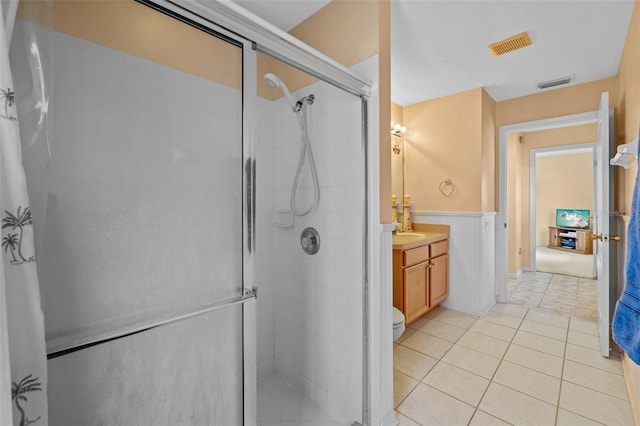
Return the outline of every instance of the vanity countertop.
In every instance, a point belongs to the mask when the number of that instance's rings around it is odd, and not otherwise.
[[[435,232],[413,231],[414,232],[398,233],[392,236],[393,246],[393,250],[405,250],[443,240],[449,237],[448,233],[444,232]]]

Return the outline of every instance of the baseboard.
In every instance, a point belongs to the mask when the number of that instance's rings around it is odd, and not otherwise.
[[[449,303],[445,301],[441,302],[440,306],[444,308],[458,311],[476,316],[482,317],[486,315],[492,308],[498,302],[495,300],[482,307],[477,310],[471,309],[467,307]]]
[[[634,419],[634,424],[640,424],[640,367],[636,364],[623,352],[622,359],[622,364],[623,372],[631,406]]]

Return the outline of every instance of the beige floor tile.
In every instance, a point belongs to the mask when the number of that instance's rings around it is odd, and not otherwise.
[[[623,376],[571,361],[566,359],[563,371],[563,380],[595,390],[623,400],[628,400],[628,395],[625,381]]]
[[[597,426],[602,424],[576,414],[560,408],[558,411],[556,426]]]
[[[456,344],[449,351],[442,359],[442,361],[483,377],[489,379],[492,377],[500,362],[500,359],[472,349]]]
[[[471,348],[492,356],[500,358],[504,355],[509,345],[509,343],[503,340],[488,336],[469,330],[458,340],[458,344]]]
[[[512,343],[549,354],[556,356],[563,357],[565,347],[565,343],[558,340],[520,330],[515,335]]]
[[[511,343],[504,357],[504,360],[514,363],[557,378],[561,378],[563,363],[563,358]]]
[[[409,418],[400,413],[396,413],[396,415],[398,422],[398,426],[421,426],[420,424],[415,422]]]
[[[474,407],[471,406],[426,385],[421,383],[411,393],[400,405],[397,410],[406,416],[420,424],[425,425],[467,425],[474,412]],[[429,404],[424,402],[429,400]]]
[[[404,374],[399,371],[394,369],[393,374],[393,387],[394,407],[397,407],[406,397],[417,385],[420,382]]]
[[[413,330],[418,330],[433,318],[428,316],[423,316],[415,321],[408,325],[408,328],[415,329]]]
[[[535,311],[529,311],[525,319],[549,325],[556,327],[567,329],[569,324],[569,318],[562,316],[556,315]]]
[[[548,375],[504,360],[500,365],[494,376],[493,381],[551,404],[557,405],[560,387],[560,379]]]
[[[569,329],[583,333],[592,335],[599,336],[598,326],[596,322],[585,321],[577,318],[572,318],[569,325]]]
[[[416,332],[403,341],[402,345],[410,348],[435,358],[439,359],[452,347],[454,343],[448,341],[419,331]]]
[[[505,422],[491,415],[479,410],[477,410],[468,426],[507,426],[511,424],[506,422]]]
[[[560,407],[572,412],[576,413],[595,421],[610,425],[623,426],[632,426],[634,422],[629,402],[577,385],[570,382],[563,381],[560,397]]]
[[[491,312],[501,313],[506,314],[517,317],[521,319],[524,318],[528,310],[519,306],[516,306],[505,303],[497,303],[491,310]]]
[[[567,342],[573,344],[593,349],[598,350],[600,349],[600,345],[599,336],[595,336],[591,334],[587,334],[570,329],[568,333]]]
[[[522,318],[514,316],[509,314],[491,311],[486,314],[482,319],[488,321],[501,325],[513,328],[518,328],[522,322]]]
[[[420,331],[446,340],[452,342],[456,342],[466,331],[466,329],[454,326],[444,322],[435,319],[430,321],[423,326]]]
[[[474,323],[475,323],[478,317],[468,314],[452,310],[445,309],[433,318],[439,321],[445,322],[451,325],[462,328],[467,329]]]
[[[516,332],[516,329],[497,324],[483,319],[478,319],[469,329],[469,330],[482,334],[500,339],[509,342],[513,337]]]
[[[539,426],[554,425],[556,414],[556,407],[552,405],[494,382],[492,382],[489,386],[478,408],[483,411],[503,420],[513,424]]]
[[[401,345],[394,347],[393,360],[394,369],[395,369],[417,380],[421,380],[438,361],[434,358],[430,357],[414,350]]]
[[[569,343],[567,345],[565,359],[573,361],[613,373],[620,375],[623,375],[622,365],[619,359],[606,358],[602,356],[600,350],[591,349]]]
[[[432,369],[422,381],[424,383],[475,407],[479,402],[489,383],[489,380],[443,362],[440,362]]]
[[[401,343],[414,333],[416,332],[416,330],[411,328],[405,328],[405,330],[403,333],[394,343],[398,344]]]
[[[564,342],[567,338],[567,328],[561,328],[530,320],[525,318],[520,327],[520,330],[532,333],[551,338]]]

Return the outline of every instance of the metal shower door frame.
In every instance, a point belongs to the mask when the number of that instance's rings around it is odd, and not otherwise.
[[[255,152],[256,131],[257,61],[257,52],[263,53],[360,98],[362,110],[362,148],[364,168],[363,232],[362,285],[363,303],[362,370],[363,378],[362,425],[371,425],[372,384],[371,379],[372,339],[370,327],[372,321],[369,303],[371,299],[370,279],[371,253],[374,249],[370,233],[373,228],[371,186],[369,181],[371,174],[369,136],[371,131],[372,99],[375,95],[372,91],[371,83],[362,80],[344,66],[232,2],[200,0],[134,0],[170,14],[175,18],[195,23],[242,45],[242,93],[243,109],[242,113],[243,173],[243,273],[243,295],[240,300],[243,305],[243,341],[244,425],[257,424],[257,326],[255,236],[255,201],[256,197]]]

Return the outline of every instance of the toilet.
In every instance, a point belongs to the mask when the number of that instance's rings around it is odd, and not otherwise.
[[[393,312],[393,340],[396,341],[403,333],[405,329],[405,318],[402,312],[396,308],[392,306]]]

